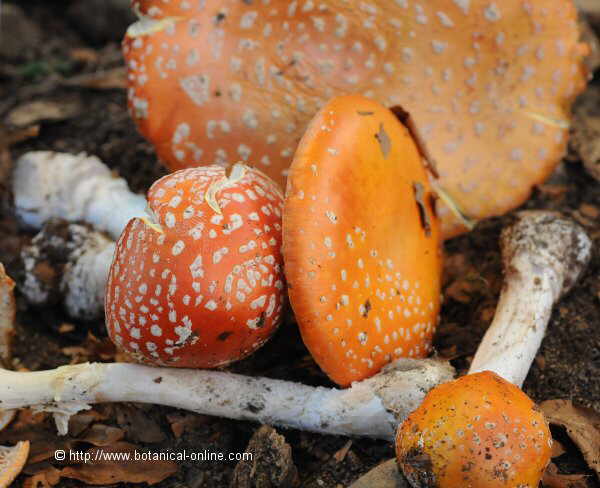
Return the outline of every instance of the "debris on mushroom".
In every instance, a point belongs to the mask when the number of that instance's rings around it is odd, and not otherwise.
[[[54,413],[60,434],[68,432],[68,417],[79,410],[89,408],[89,403],[112,402],[137,402],[167,405],[203,414],[235,419],[255,421],[278,426],[337,435],[361,436],[393,440],[397,424],[420,404],[426,392],[438,384],[452,379],[455,371],[447,362],[433,359],[417,360],[403,358],[389,365],[379,374],[343,390],[309,386],[292,382],[259,377],[250,377],[219,371],[153,367],[126,363],[91,363],[63,366],[53,370],[34,372],[16,372],[0,370],[0,388],[3,404],[10,408],[32,407]]]
[[[130,191],[125,180],[114,176],[108,168],[96,157],[83,153],[76,155],[46,151],[27,152],[17,160],[13,176],[13,190],[15,197],[15,211],[18,218],[26,225],[33,228],[40,228],[43,223],[52,218],[61,218],[71,222],[86,221],[100,231],[105,231],[116,240],[131,217],[145,215],[146,202],[145,198]]]
[[[285,291],[281,250],[281,225],[283,196],[277,185],[260,171],[239,163],[228,169],[215,165],[178,171],[160,179],[149,189],[148,196],[151,218],[135,218],[130,221],[118,241],[108,280],[105,304],[106,322],[110,337],[118,347],[141,361],[157,365],[203,368],[222,366],[245,357],[263,345],[276,330],[280,322]]]
[[[458,486],[536,488],[550,459],[552,438],[542,413],[520,389],[544,335],[553,305],[577,280],[590,258],[591,242],[581,227],[571,221],[551,212],[520,212],[515,222],[504,230],[501,237],[503,264],[506,279],[494,318],[473,360],[468,375],[430,391],[423,402],[399,428],[396,441],[397,461],[413,487],[451,488]]]
[[[388,109],[362,96],[346,96],[333,99],[315,116],[299,146],[290,169],[284,211],[284,254],[290,301],[305,343],[316,361],[332,380],[343,387],[376,373],[382,366],[399,357],[423,357],[428,356],[439,313],[441,278],[441,259],[439,223],[433,208],[434,196],[418,149],[409,132]]]
[[[75,224],[64,221],[49,220],[43,225],[42,230],[32,239],[31,244],[22,248],[21,255],[25,273],[19,288],[31,305],[47,305],[61,302],[69,316],[86,320],[100,317],[104,311],[104,298],[107,279],[115,248],[115,242],[104,235],[81,224]]]
[[[439,167],[440,183],[461,211],[474,220],[502,214],[524,202],[533,186],[547,178],[564,153],[570,121],[569,106],[586,83],[587,74],[583,62],[587,47],[579,41],[576,9],[571,1],[538,0],[530,3],[517,0],[476,2],[447,0],[368,2],[362,0],[276,3],[212,0],[197,2],[138,0],[133,5],[142,18],[130,27],[123,43],[128,69],[129,109],[141,132],[153,143],[160,158],[170,169],[195,166],[204,161],[227,162],[255,160],[271,177],[283,182],[299,139],[314,115],[331,96],[358,92],[389,107],[400,105],[412,115],[416,128]],[[445,238],[466,229],[443,205],[440,209]]]
[[[20,441],[14,447],[0,446],[0,488],[9,488],[14,480],[19,474],[25,465],[29,454],[30,445],[29,441]]]

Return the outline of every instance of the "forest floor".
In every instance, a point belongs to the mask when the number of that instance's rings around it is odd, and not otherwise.
[[[38,119],[27,123],[39,125],[39,134],[6,148],[0,131],[0,260],[18,283],[24,272],[19,253],[35,234],[22,229],[14,217],[9,183],[13,161],[30,149],[93,153],[127,180],[134,191],[144,192],[154,180],[165,173],[149,144],[138,133],[126,110],[123,69],[119,41],[128,20],[116,1],[92,14],[99,1],[56,0],[52,2],[25,0],[17,2],[26,14],[16,14],[7,28],[18,33],[0,48],[0,122],[18,121],[18,109],[33,101],[43,101]],[[556,307],[545,338],[523,389],[537,402],[553,399],[567,399],[578,405],[600,411],[600,184],[586,173],[573,150],[546,184],[536,188],[524,208],[557,210],[577,220],[595,241],[593,259],[583,278]],[[85,449],[119,442],[156,452],[167,449],[182,451],[244,452],[258,424],[212,418],[160,406],[124,404],[99,406],[75,419],[71,434],[59,438],[49,416],[21,412],[16,422],[0,434],[0,445],[27,438],[32,441],[32,458],[14,486],[88,486],[74,478],[56,478],[64,465],[53,458],[54,449]],[[435,345],[439,355],[450,359],[459,372],[464,372],[493,314],[502,282],[498,235],[509,216],[481,222],[473,232],[447,242],[443,308]],[[41,370],[75,362],[112,360],[115,352],[107,338],[103,322],[75,322],[64,314],[60,305],[34,309],[17,291],[18,321],[13,367],[25,370]],[[278,430],[289,445],[302,488],[345,487],[377,464],[394,456],[393,447],[387,442]],[[228,368],[236,372],[302,382],[313,385],[333,386],[309,357],[291,316],[273,338],[257,355]],[[183,462],[172,475],[154,486],[162,487],[229,487],[236,462]],[[565,432],[557,427],[553,432],[564,449],[553,460],[560,473],[583,475],[578,486],[600,487],[599,482]],[[88,475],[102,485],[114,485],[105,475],[119,471],[115,466],[104,466],[104,471]],[[592,83],[587,103],[600,115],[600,89]]]

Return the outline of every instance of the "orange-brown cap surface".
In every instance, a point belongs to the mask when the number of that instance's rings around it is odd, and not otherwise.
[[[154,221],[138,218],[132,219],[119,239],[108,281],[106,299],[106,323],[111,338],[118,347],[142,361],[159,365],[205,368],[221,366],[246,356],[262,345],[273,333],[280,322],[284,292],[281,246],[281,216],[283,197],[276,184],[259,171],[237,163],[230,171],[215,165],[178,171],[160,179],[151,188],[148,194],[149,205],[155,217]]]
[[[432,210],[433,197],[419,152],[408,131],[388,109],[362,96],[345,96],[333,99],[315,116],[302,140],[290,169],[284,209],[284,259],[290,299],[303,339],[316,361],[332,380],[343,386],[372,375],[393,359],[400,357],[423,357],[428,354],[439,311],[441,262],[439,224]]]
[[[390,107],[398,104],[411,113],[418,131],[438,165],[441,186],[468,217],[478,219],[501,214],[525,201],[532,187],[543,180],[557,164],[565,150],[571,103],[584,84],[585,74],[581,59],[587,51],[578,41],[576,10],[571,1],[539,0],[450,0],[365,2],[361,0],[273,1],[208,0],[201,2],[170,0],[137,0],[135,6],[151,18],[131,28],[123,44],[129,72],[129,105],[140,130],[155,146],[161,160],[172,169],[196,165],[203,161],[253,160],[272,177],[281,182],[309,120],[331,96],[360,92]],[[441,214],[445,238],[465,229],[442,205]]]
[[[539,482],[550,459],[552,440],[548,426],[543,415],[530,398],[516,386],[490,371],[463,376],[457,380],[440,385],[429,392],[420,406],[407,418],[398,431],[396,442],[396,451],[399,465],[414,487],[454,488],[458,487],[489,488],[538,488]]]

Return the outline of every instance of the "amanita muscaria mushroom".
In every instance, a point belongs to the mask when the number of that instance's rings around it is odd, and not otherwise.
[[[259,171],[239,163],[228,169],[215,165],[179,171],[158,180],[147,193],[151,218],[132,218],[118,241],[108,280],[105,305],[107,326],[110,336],[118,346],[142,361],[172,366],[205,368],[221,366],[246,356],[261,346],[274,332],[280,321],[284,291],[281,249],[281,216],[283,196],[275,183]]]
[[[551,172],[564,153],[569,124],[571,102],[584,85],[586,74],[581,60],[588,50],[580,42],[575,9],[571,1],[539,0],[439,0],[339,1],[335,0],[274,2],[270,1],[208,0],[200,2],[172,0],[135,0],[132,4],[142,19],[130,27],[123,44],[128,67],[130,110],[142,133],[154,144],[161,160],[173,170],[209,161],[255,160],[268,175],[282,182],[300,138],[313,114],[332,96],[353,93],[365,94],[388,107],[400,105],[412,115],[417,129],[438,166],[441,185],[463,213],[473,220],[501,214],[525,201],[531,189]],[[464,226],[442,207],[443,234],[447,237],[464,230]]]
[[[502,233],[501,242],[506,279],[494,318],[475,356],[468,375],[432,389],[421,404],[398,429],[396,444],[398,463],[414,488],[454,488],[460,486],[476,488],[536,488],[550,459],[552,438],[542,413],[520,388],[543,338],[553,305],[577,280],[590,258],[591,242],[581,227],[569,220],[549,212],[524,212]]]
[[[290,301],[304,340],[316,361],[332,380],[343,386],[372,375],[385,364],[398,357],[424,357],[429,353],[439,311],[441,264],[439,222],[432,209],[434,198],[420,153],[409,132],[388,109],[362,96],[345,96],[333,99],[315,116],[299,146],[290,169],[284,211],[284,254]]]

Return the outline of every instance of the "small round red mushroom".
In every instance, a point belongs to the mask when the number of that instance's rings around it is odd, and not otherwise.
[[[111,338],[119,347],[141,361],[153,364],[180,367],[210,368],[224,365],[242,358],[259,348],[273,333],[280,322],[284,292],[281,247],[282,194],[276,184],[259,171],[237,163],[227,173],[225,168],[215,165],[178,171],[157,181],[147,193],[152,219],[132,219],[119,239],[108,281],[105,306],[107,327]]]
[[[415,488],[451,488],[462,487],[485,488],[537,488],[551,455],[552,439],[547,422],[532,400],[518,387],[492,372],[486,371],[464,376],[456,380],[438,386],[429,392],[420,406],[407,418],[398,431],[396,442],[397,460],[407,478]]]
[[[305,343],[316,361],[332,380],[343,386],[375,374],[386,364],[399,357],[425,357],[431,350],[431,341],[438,319],[441,288],[441,259],[439,222],[433,210],[434,195],[418,149],[410,133],[391,111],[362,95],[335,97],[315,116],[299,146],[290,169],[284,211],[284,254],[290,301]]]

